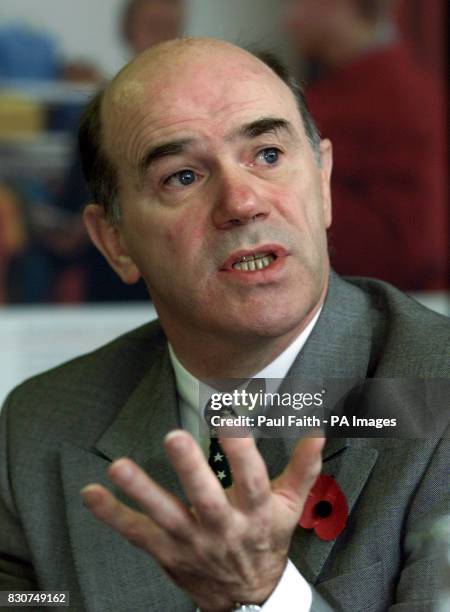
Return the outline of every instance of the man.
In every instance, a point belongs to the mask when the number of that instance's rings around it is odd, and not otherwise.
[[[94,353],[28,382],[11,394],[1,414],[0,523],[8,528],[0,534],[0,588],[68,589],[75,610],[232,610],[246,604],[265,610],[344,610],[425,609],[436,595],[433,560],[420,538],[431,520],[448,512],[444,497],[448,447],[440,440],[328,440],[323,452],[323,472],[335,478],[347,500],[350,516],[339,538],[327,541],[297,526],[308,494],[321,468],[322,438],[282,439],[221,438],[233,475],[233,486],[224,490],[207,464],[205,450],[193,439],[204,411],[196,402],[199,379],[257,378],[312,377],[448,377],[448,321],[423,309],[389,286],[373,281],[345,282],[329,271],[326,232],[331,223],[330,180],[332,157],[330,141],[320,140],[298,92],[297,100],[280,65],[266,63],[233,45],[207,38],[170,41],[136,57],[90,105],[79,134],[84,166],[96,203],[87,206],[84,219],[93,240],[125,283],[134,283],[142,274],[153,298],[160,321],[135,331]]]
[[[444,96],[439,86],[425,70],[397,29],[394,15],[396,2],[391,0],[291,0],[285,26],[299,55],[316,66],[319,76],[308,89],[307,98],[320,130],[332,140],[336,162],[333,173],[333,200],[334,222],[330,237],[332,266],[341,274],[372,276],[392,283],[404,291],[439,290],[447,287],[449,277],[446,193]]]

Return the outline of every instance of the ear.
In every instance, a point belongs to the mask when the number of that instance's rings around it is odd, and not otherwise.
[[[321,191],[324,217],[325,221],[325,225],[328,230],[332,223],[332,209],[331,186],[331,179],[333,163],[332,146],[330,140],[325,139],[320,142],[321,162],[321,166],[320,170],[321,178]]]
[[[126,284],[134,284],[140,279],[141,274],[138,268],[126,250],[119,226],[113,224],[108,220],[103,206],[96,204],[90,204],[86,206],[83,214],[84,222],[91,240],[100,251],[114,270]]]

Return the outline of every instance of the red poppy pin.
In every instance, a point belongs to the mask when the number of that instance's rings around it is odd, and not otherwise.
[[[318,537],[325,541],[331,541],[337,538],[344,528],[348,518],[348,504],[345,496],[335,479],[331,476],[321,474],[316,481],[309,493],[299,522],[300,526],[306,529],[313,529]]]

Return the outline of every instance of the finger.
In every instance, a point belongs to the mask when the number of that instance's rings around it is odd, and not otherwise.
[[[186,507],[173,495],[160,486],[130,459],[123,458],[114,462],[109,469],[109,475],[112,481],[122,489],[130,498],[134,499],[145,512],[158,526],[167,531],[173,536],[185,539],[190,537],[194,523],[192,515]]]
[[[293,508],[296,512],[301,513],[307,496],[311,488],[319,474],[322,466],[321,453],[325,442],[324,438],[312,437],[314,438],[304,438],[297,445],[290,461],[280,476],[273,482],[272,487],[273,491],[283,495],[291,502]]]
[[[271,485],[265,463],[257,448],[253,437],[249,436],[241,438],[221,437],[220,442],[229,461],[232,472],[237,502],[240,508],[245,511],[254,511],[270,501],[271,491]]]
[[[82,489],[81,494],[84,502],[95,518],[103,522],[132,543],[157,557],[157,552],[167,547],[169,543],[168,538],[146,515],[131,509],[117,499],[114,495],[101,485],[91,484]]]
[[[230,520],[231,509],[224,491],[217,478],[208,464],[199,446],[187,432],[180,430],[176,430],[169,433],[165,440],[165,447],[170,461],[179,478],[185,493],[195,510],[196,514],[205,526],[215,529],[222,527]]]

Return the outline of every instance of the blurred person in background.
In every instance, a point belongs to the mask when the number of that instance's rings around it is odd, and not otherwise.
[[[68,249],[74,235],[65,235],[62,229],[70,225],[71,216],[63,213],[54,205],[60,181],[57,170],[48,159],[45,144],[41,150],[40,146],[50,132],[70,132],[76,128],[80,111],[80,104],[69,97],[52,96],[51,91],[59,92],[59,84],[68,82],[99,83],[102,77],[95,66],[85,62],[64,60],[60,47],[49,28],[33,25],[21,20],[2,20],[0,28],[0,267],[1,302],[10,303],[28,303],[52,301],[60,295],[67,299],[68,291],[59,291],[59,271],[65,267],[61,263],[61,253]],[[34,166],[33,161],[41,157],[45,157],[44,168]],[[23,155],[28,143],[32,144],[30,156]],[[64,282],[68,286],[66,279],[69,275],[65,269]],[[57,248],[60,242],[63,250]]]
[[[421,66],[395,26],[394,11],[397,3],[393,0],[291,0],[287,7],[284,26],[299,57],[314,66],[315,80],[307,91],[308,101],[322,133],[333,142],[336,162],[333,173],[333,197],[334,217],[330,240],[332,262],[335,269],[342,274],[373,276],[390,282],[406,291],[438,290],[448,287],[448,238],[446,230],[445,177],[445,135],[443,95],[438,84]]]
[[[135,55],[154,45],[176,37],[180,34],[183,28],[185,13],[184,0],[131,0],[124,6],[121,25],[123,39],[131,51]]]

